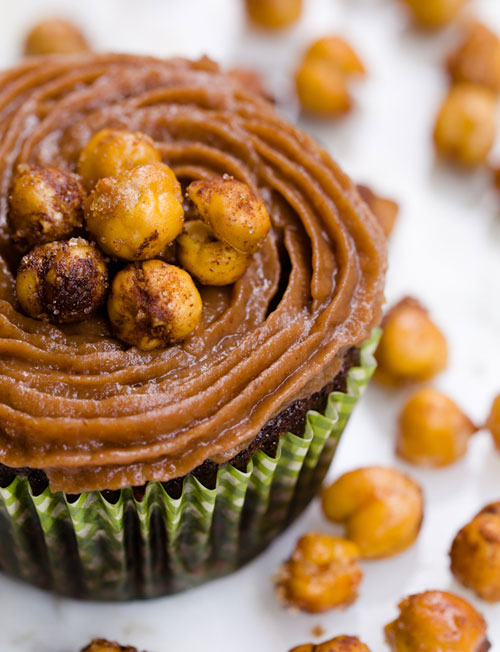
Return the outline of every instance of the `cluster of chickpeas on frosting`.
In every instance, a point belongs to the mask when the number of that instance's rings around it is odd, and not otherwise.
[[[106,129],[95,133],[80,153],[76,174],[57,169],[21,164],[13,181],[9,198],[9,223],[12,240],[24,254],[19,266],[16,281],[17,298],[23,311],[31,317],[59,324],[78,322],[92,317],[107,300],[107,312],[114,333],[122,341],[145,351],[183,340],[197,327],[202,315],[202,301],[194,279],[201,285],[231,285],[242,276],[270,230],[270,218],[263,203],[246,184],[227,176],[190,182],[186,196],[195,208],[197,219],[185,220],[182,188],[174,173],[161,159],[161,154],[146,134]],[[108,294],[108,259],[128,262],[114,277]],[[175,258],[182,267],[164,260],[168,247],[175,247]]]

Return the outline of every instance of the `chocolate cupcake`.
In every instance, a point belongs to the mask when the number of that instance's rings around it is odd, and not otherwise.
[[[130,55],[91,55],[35,58],[0,76],[0,471],[0,566],[5,572],[56,592],[80,598],[121,600],[172,593],[227,573],[254,557],[307,505],[321,483],[346,422],[373,370],[374,330],[380,320],[386,257],[384,234],[350,180],[312,139],[283,120],[270,104],[222,73],[212,61],[160,60]],[[237,282],[221,287],[198,285],[203,307],[201,323],[181,342],[143,351],[116,338],[103,309],[80,323],[49,323],[23,315],[12,286],[20,256],[12,244],[8,224],[9,195],[19,164],[76,173],[80,153],[95,133],[108,128],[146,133],[185,189],[191,182],[229,175],[246,184],[265,206],[273,226]],[[119,269],[118,262],[109,262],[110,277]]]

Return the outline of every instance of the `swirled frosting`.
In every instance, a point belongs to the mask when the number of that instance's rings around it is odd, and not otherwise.
[[[0,75],[0,461],[7,466],[41,468],[47,473],[52,489],[72,492],[140,485],[149,480],[167,480],[184,475],[209,458],[221,463],[245,448],[267,422],[294,401],[320,389],[338,372],[345,349],[365,341],[380,316],[386,260],[385,242],[381,230],[351,182],[326,153],[306,135],[282,119],[272,106],[220,72],[212,61],[160,60],[136,56],[91,54],[68,58],[48,57],[31,60]],[[111,336],[104,316],[75,326],[57,327],[20,314],[12,288],[17,259],[5,229],[9,188],[17,165],[22,161],[74,171],[78,154],[94,132],[106,126],[149,133],[182,183],[227,173],[249,184],[265,203],[274,223],[270,234],[240,281],[227,288],[201,288],[204,306],[202,323],[184,343],[151,353],[128,348]]]

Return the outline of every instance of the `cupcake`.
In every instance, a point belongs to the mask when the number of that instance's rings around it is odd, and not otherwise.
[[[278,115],[272,105],[223,73],[212,61],[162,60],[138,56],[86,54],[32,59],[0,76],[0,359],[0,566],[4,572],[60,594],[78,598],[123,600],[171,594],[233,571],[263,550],[306,506],[320,486],[348,418],[371,375],[381,313],[386,256],[384,234],[350,180],[317,144]],[[108,315],[104,294],[113,295],[125,269],[129,271],[122,286],[134,293],[141,285],[134,274],[155,259],[157,267],[172,266],[185,276],[177,242],[147,256],[141,247],[128,264],[92,221],[100,195],[138,175],[127,172],[103,181],[82,177],[82,152],[97,133],[110,129],[144,135],[159,154],[152,166],[168,165],[186,227],[201,209],[190,189],[192,183],[231,178],[245,185],[270,217],[270,230],[232,283],[220,286],[196,281],[193,292],[201,298],[200,320],[180,337],[147,348],[117,321],[129,310],[122,305]],[[11,216],[13,189],[20,172],[51,169],[66,176],[76,197],[83,191],[87,223],[70,207],[75,231],[53,241],[26,253],[18,243],[42,244],[43,232],[12,231]],[[42,310],[25,299],[19,275],[31,271],[61,248],[78,258],[86,252],[95,265],[79,277],[65,297],[71,305],[51,303]],[[104,293],[96,292],[93,279],[100,279]]]

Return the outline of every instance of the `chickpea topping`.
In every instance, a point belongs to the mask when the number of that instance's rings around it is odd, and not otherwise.
[[[397,619],[385,627],[386,640],[392,652],[486,652],[490,647],[486,634],[486,623],[482,615],[463,599],[453,594],[441,591],[427,591],[405,598],[399,605],[400,613]]]
[[[352,101],[347,86],[345,77],[337,67],[331,65],[327,60],[319,58],[306,58],[301,64],[296,73],[296,88],[299,101],[303,110],[314,115],[325,117],[337,117],[350,111],[352,107]]]
[[[83,203],[85,196],[83,188],[77,176],[56,168],[42,168],[31,165],[23,164],[18,166],[9,197],[9,225],[13,240],[21,250],[25,251],[37,245],[69,237],[75,229],[82,226],[83,218]]]
[[[397,219],[399,211],[399,205],[393,200],[381,197],[375,194],[368,186],[358,184],[357,188],[360,195],[373,213],[383,230],[387,239],[391,234]]]
[[[81,650],[81,652],[138,652],[136,648],[129,646],[122,646],[115,642],[111,642],[104,639],[94,639],[90,644]]]
[[[179,260],[183,267],[202,284],[217,286],[232,284],[244,274],[249,262],[249,255],[240,252],[215,238],[209,226],[200,220],[192,220],[185,224],[183,232],[177,240]]]
[[[123,131],[112,129],[104,129],[95,133],[81,152],[78,162],[78,172],[82,178],[85,186],[90,191],[100,179],[117,176],[138,166],[161,161],[161,155],[155,146],[153,140],[144,133]],[[180,188],[172,172],[172,181],[179,195],[179,201],[182,201]]]
[[[402,0],[408,6],[412,13],[415,20],[421,27],[429,29],[436,29],[441,28],[454,21],[468,0]]]
[[[196,327],[201,319],[202,303],[199,293],[191,277],[186,271],[160,260],[149,260],[144,262],[129,265],[119,272],[114,278],[108,300],[108,315],[116,336],[121,340],[142,350],[149,350],[166,346],[185,339]]]
[[[264,204],[253,192],[249,186],[231,177],[224,177],[216,177],[207,181],[200,180],[192,182],[187,189],[188,197],[193,203],[201,218],[211,227],[216,237],[241,253],[254,254],[262,244],[271,227],[271,222]]]
[[[397,443],[397,454],[411,463],[424,466],[437,467],[449,465],[464,456],[467,450],[469,438],[476,432],[477,428],[458,406],[455,402],[445,395],[433,388],[422,388],[414,393],[406,403],[400,415]]]
[[[487,506],[474,518],[458,532],[453,542],[450,553],[451,565],[452,572],[458,581],[474,590],[479,597],[489,602],[500,602],[500,501]]]
[[[301,0],[246,0],[246,7],[249,18],[257,25],[264,28],[274,30],[285,28],[290,26],[301,18],[303,1]]]
[[[327,62],[334,67],[345,76],[356,75],[363,75],[367,72],[363,63],[351,45],[344,39],[338,36],[332,35],[320,38],[311,44],[305,55],[305,59],[319,59]]]
[[[302,645],[294,648],[289,652],[370,652],[369,648],[364,644],[357,637],[341,635],[317,645],[311,644]]]
[[[283,564],[278,574],[277,585],[278,597],[287,605],[312,613],[317,613],[348,605],[356,599],[358,588],[362,578],[362,572],[359,565],[359,551],[356,545],[343,539],[315,532],[311,532],[301,537],[290,559]]]
[[[23,311],[32,318],[50,321],[57,324],[77,322],[87,319],[93,315],[104,301],[107,289],[107,269],[104,258],[97,248],[81,238],[74,238],[63,242],[58,241],[45,244],[35,248],[23,257],[18,269],[16,281],[17,297]]]
[[[447,65],[450,76],[454,83],[460,83],[465,82],[485,87],[496,93],[500,93],[500,38],[483,23],[475,22],[468,25],[464,40],[448,59]]]
[[[494,93],[487,89],[476,85],[461,83],[451,88],[440,110],[434,130],[434,139],[437,151],[441,155],[464,166],[477,166],[485,163],[495,140],[497,128],[497,99]]]
[[[69,21],[58,19],[49,19],[36,24],[29,32],[26,37],[24,48],[25,55],[67,54],[84,52],[90,50],[87,40],[79,28]]]
[[[494,400],[487,420],[486,427],[489,430],[493,437],[494,442],[498,450],[500,451],[500,393]]]
[[[387,314],[383,322],[383,334],[376,353],[377,365],[376,378],[385,384],[392,386],[426,381],[434,377],[446,367],[448,358],[448,350],[446,340],[442,332],[431,319],[427,310],[416,300],[410,297],[406,297],[396,304]]]
[[[156,162],[137,167],[130,171],[124,172],[115,178],[111,177],[100,180],[86,202],[85,215],[88,230],[96,239],[102,250],[111,256],[129,260],[145,260],[159,255],[182,231],[184,214],[177,189],[177,182],[169,168],[162,163]]]
[[[322,492],[322,507],[327,518],[333,522],[344,523],[346,530],[346,538],[357,544],[363,558],[380,558],[393,556],[411,546],[418,536],[423,518],[423,503],[422,492],[418,484],[404,474],[394,469],[379,467],[365,467],[345,474]]]

